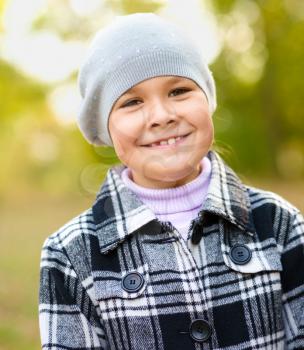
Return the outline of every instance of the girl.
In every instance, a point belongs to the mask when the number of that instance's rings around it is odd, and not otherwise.
[[[200,56],[199,51],[176,27],[153,14],[133,14],[119,18],[97,35],[80,71],[79,80],[81,94],[83,98],[78,120],[79,126],[86,139],[94,145],[112,145],[123,164],[110,169],[92,207],[67,223],[45,241],[42,251],[40,293],[40,327],[43,349],[156,349],[160,350],[221,349],[304,349],[304,219],[297,209],[277,195],[244,185],[236,175],[211,148],[213,140],[212,115],[216,107],[215,89],[212,75]]]

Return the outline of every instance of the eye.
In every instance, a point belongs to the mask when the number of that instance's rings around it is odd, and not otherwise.
[[[175,96],[186,93],[187,92],[191,90],[188,88],[177,88],[173,90],[170,92],[170,96],[172,94]]]
[[[129,107],[135,105],[136,105],[141,102],[139,99],[133,99],[129,100],[124,103],[119,107],[121,108]]]

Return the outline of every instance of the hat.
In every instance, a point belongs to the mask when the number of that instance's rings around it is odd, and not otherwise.
[[[177,26],[153,13],[136,13],[131,15],[119,16],[107,27],[97,32],[86,57],[79,71],[78,82],[82,99],[77,120],[79,128],[88,142],[97,146],[105,144],[113,146],[108,127],[108,121],[111,110],[116,101],[122,94],[135,85],[147,79],[159,76],[179,76],[191,79],[204,91],[208,100],[209,110],[212,115],[216,107],[216,93],[213,77],[198,48]]]

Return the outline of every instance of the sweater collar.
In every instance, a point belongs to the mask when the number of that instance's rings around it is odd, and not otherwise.
[[[195,179],[183,185],[172,188],[158,189],[147,188],[137,185],[132,179],[131,171],[128,167],[124,169],[121,174],[121,178],[128,188],[134,192],[140,200],[150,207],[156,215],[158,214],[163,215],[181,213],[190,211],[196,208],[200,208],[201,207],[209,185],[211,172],[211,163],[208,157],[205,157],[200,161],[201,171]]]
[[[144,229],[149,222],[154,221],[154,224],[160,225],[153,211],[140,200],[124,183],[121,178],[121,174],[125,167],[124,165],[119,165],[109,169],[105,180],[100,190],[92,207],[93,217],[100,246],[101,252],[105,253],[114,248],[137,230]],[[241,231],[252,235],[255,231],[252,223],[249,197],[245,187],[237,176],[223,161],[218,154],[213,151],[209,151],[208,156],[211,162],[211,179],[206,197],[200,213],[206,212],[219,216],[224,219],[237,226]]]

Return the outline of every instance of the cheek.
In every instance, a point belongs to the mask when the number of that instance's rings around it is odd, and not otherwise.
[[[198,114],[199,118],[197,120],[196,118],[196,123],[195,125],[200,136],[199,137],[199,142],[204,148],[208,147],[209,148],[213,142],[214,136],[214,129],[213,120],[209,113],[209,112],[204,111],[203,115],[202,113]]]
[[[115,151],[119,159],[123,162],[127,162],[128,160],[134,152],[136,146],[136,142],[138,138],[139,132],[135,129],[135,125],[126,119],[118,121],[114,119],[109,121],[109,129],[110,133],[113,143]]]
[[[206,133],[208,138],[213,140],[214,136],[214,126],[212,117],[209,116],[206,121],[204,128],[205,131],[206,129]]]
[[[131,114],[119,114],[114,116],[109,122],[109,127],[112,138],[119,139],[121,143],[134,143],[142,133],[143,126],[143,122],[140,114],[135,112]]]
[[[195,126],[195,128],[202,132],[212,133],[213,135],[213,128],[214,130],[213,124],[213,120],[207,108],[197,108],[191,113],[189,121],[191,123]]]

